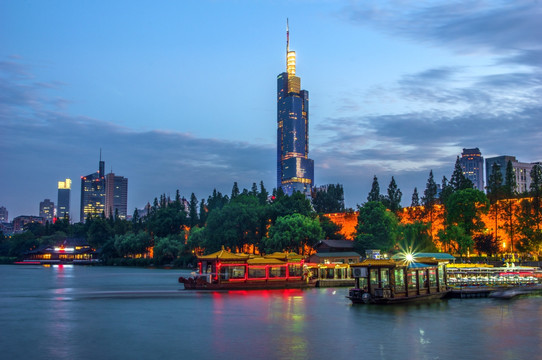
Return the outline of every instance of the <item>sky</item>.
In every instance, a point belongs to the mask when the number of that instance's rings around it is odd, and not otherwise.
[[[315,185],[338,183],[344,185],[346,206],[353,208],[365,202],[375,174],[384,193],[393,175],[403,194],[403,205],[408,206],[415,186],[422,194],[431,169],[438,184],[444,176],[450,178],[456,158],[464,148],[479,147],[484,157],[511,155],[524,162],[542,161],[542,1],[425,1],[385,0],[341,1],[82,1],[57,0],[47,1],[3,0],[0,6],[0,205],[8,209],[10,217],[39,214],[39,202],[47,198],[57,202],[57,181],[72,178],[71,210],[74,220],[79,221],[80,177],[97,171],[100,151],[107,170],[128,178],[128,213],[165,193],[174,196],[177,189],[188,199],[191,193],[204,200],[216,189],[228,195],[235,181],[242,189],[263,181],[268,191],[276,186],[276,76],[285,70],[286,18],[290,26],[290,48],[296,51],[301,87],[309,91],[309,157],[315,161]]]

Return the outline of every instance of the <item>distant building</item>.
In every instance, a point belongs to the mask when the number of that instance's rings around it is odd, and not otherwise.
[[[117,176],[112,172],[106,175],[105,184],[106,184],[105,205],[105,213],[106,217],[112,217],[117,213],[120,219],[127,219],[127,205],[128,183],[128,179],[122,176]]]
[[[499,157],[487,158],[486,161],[486,178],[489,179],[492,169],[493,164],[496,163],[499,165],[502,174],[503,182],[505,181],[506,168],[509,161],[511,161],[512,165],[516,178],[516,192],[521,193],[529,191],[530,186],[531,182],[530,173],[535,163],[526,163],[517,161],[516,156],[497,156]]]
[[[295,51],[289,51],[289,30],[287,30],[286,63],[286,71],[278,75],[277,80],[277,189],[281,187],[285,194],[290,195],[294,192],[301,192],[310,198],[312,187],[314,183],[314,161],[308,158],[309,146],[308,136],[309,124],[309,100],[308,91],[300,89],[300,79],[296,74],[296,56]]]
[[[22,216],[15,217],[13,220],[13,232],[16,233],[20,233],[24,231],[24,227],[30,223],[34,223],[45,224],[45,221],[43,217],[36,216],[32,216],[20,215]]]
[[[97,172],[81,177],[81,191],[80,214],[80,221],[85,223],[87,216],[100,216],[105,210],[105,198],[106,192],[104,167],[105,169],[105,164],[100,157],[99,165],[99,169]]]
[[[481,191],[484,191],[484,171],[483,173],[484,161],[482,155],[479,148],[467,149],[464,148],[460,160],[460,164],[464,175],[473,183],[475,188]]]
[[[44,201],[40,202],[39,211],[39,213],[40,217],[44,218],[44,221],[48,221],[52,223],[54,217],[55,207],[53,202],[49,199],[45,199]]]
[[[71,187],[71,183],[72,183],[71,179],[65,179],[65,181],[59,181],[58,184],[57,212],[57,218],[63,219],[64,218],[70,218],[70,207]]]
[[[0,222],[8,222],[8,210],[3,206],[1,206],[0,209]]]

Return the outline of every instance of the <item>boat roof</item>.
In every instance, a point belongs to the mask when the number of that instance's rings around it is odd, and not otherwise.
[[[434,258],[440,260],[448,260],[452,261],[455,260],[455,257],[447,253],[413,253],[414,257],[417,262],[419,258]],[[400,260],[404,259],[404,254],[399,253],[392,256],[391,258],[395,260]]]
[[[347,252],[322,252],[313,254],[313,256],[322,257],[360,257],[360,254],[356,252],[349,251]]]
[[[255,257],[250,259],[247,262],[248,265],[283,265],[287,264],[285,262],[275,258]]]
[[[218,260],[225,261],[232,260],[244,261],[248,260],[250,256],[246,254],[235,254],[228,251],[223,248],[223,249],[220,250],[211,254],[199,256],[198,257],[199,260]]]

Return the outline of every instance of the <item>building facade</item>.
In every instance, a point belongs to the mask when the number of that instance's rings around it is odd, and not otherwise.
[[[15,217],[13,220],[13,232],[16,233],[20,233],[24,231],[25,230],[25,226],[32,223],[37,223],[42,225],[46,224],[45,223],[44,217],[20,215],[22,216]]]
[[[105,207],[105,213],[106,217],[116,216],[116,213],[120,219],[127,219],[127,205],[128,183],[128,179],[122,176],[117,176],[113,173],[106,174],[106,184]]]
[[[295,51],[289,51],[289,29],[287,27],[286,61],[287,71],[278,75],[277,80],[277,189],[281,187],[285,194],[290,195],[295,192],[301,192],[310,197],[314,179],[314,161],[308,158],[309,146],[308,135],[309,131],[309,100],[308,91],[301,90],[300,79],[296,74],[296,56]]]
[[[63,219],[65,218],[70,219],[70,208],[71,186],[71,179],[65,179],[65,181],[59,181],[58,184],[57,210],[57,218]]]
[[[3,206],[1,206],[0,209],[0,222],[8,222],[8,210]]]
[[[105,210],[105,197],[106,193],[105,188],[105,172],[104,174],[105,163],[100,158],[99,165],[99,169],[97,172],[81,177],[81,191],[80,214],[80,221],[84,222],[88,216],[100,216]]]
[[[45,199],[44,201],[40,202],[39,211],[39,216],[43,218],[45,222],[46,221],[52,222],[54,217],[55,217],[55,209],[54,202],[53,202],[49,199]]]
[[[481,191],[484,191],[484,160],[480,151],[479,148],[467,149],[464,148],[460,160],[460,164],[462,168],[463,174],[470,180],[471,180],[475,188]]]
[[[503,182],[505,181],[506,168],[509,161],[511,162],[515,174],[516,180],[516,193],[523,193],[529,191],[531,180],[530,173],[535,163],[526,163],[517,161],[516,156],[497,156],[499,157],[487,158],[486,161],[486,177],[488,180],[492,170],[493,163],[497,163],[499,166],[502,174]]]

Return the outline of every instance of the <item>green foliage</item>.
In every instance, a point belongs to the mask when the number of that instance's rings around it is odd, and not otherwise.
[[[101,217],[97,217],[86,221],[90,223],[87,235],[87,241],[92,247],[96,249],[100,248],[114,235],[113,230],[107,220]]]
[[[480,234],[473,237],[474,247],[480,256],[485,252],[488,256],[492,256],[498,253],[499,249],[499,245],[497,239],[491,234]]]
[[[449,225],[456,225],[461,227],[467,236],[472,236],[474,232],[483,230],[485,226],[481,219],[481,213],[487,213],[489,206],[489,202],[486,196],[483,192],[476,189],[465,189],[454,192],[449,198],[446,204],[447,214],[446,223]]]
[[[415,187],[412,196],[411,203],[411,207],[416,207],[420,206],[419,194],[418,193],[417,187]]]
[[[305,195],[299,192],[295,192],[290,196],[285,195],[280,188],[277,191],[277,195],[274,201],[269,208],[268,217],[274,225],[277,218],[282,216],[291,215],[296,213],[313,218],[317,215],[313,211],[310,201],[305,197]]]
[[[115,235],[113,244],[116,251],[122,257],[131,256],[144,253],[152,246],[151,238],[149,234],[143,231],[136,234],[132,233],[128,233],[124,235]]]
[[[324,233],[324,238],[327,239],[341,239],[344,237],[343,236],[340,232],[342,228],[342,226],[334,223],[326,216],[322,214],[318,216],[318,218],[320,222],[320,225]]]
[[[380,189],[377,177],[375,174],[374,176],[370,192],[369,193],[367,199],[368,202],[381,201]]]
[[[399,237],[398,244],[400,249],[418,252],[437,252],[437,250],[429,235],[429,225],[416,220],[413,224],[400,224],[398,227]]]
[[[356,236],[354,243],[354,248],[362,253],[369,249],[379,249],[383,251],[388,251],[394,247],[398,234],[397,230],[398,220],[396,216],[391,212],[387,211],[385,206],[380,201],[372,201],[366,203],[359,208],[358,222]]]
[[[450,182],[451,188],[452,186],[453,191],[456,191],[468,189],[472,189],[474,185],[471,180],[466,177],[463,173],[463,169],[461,167],[459,157],[457,157],[453,173]]]
[[[466,254],[468,250],[472,249],[474,242],[471,236],[467,235],[463,227],[456,225],[449,225],[443,230],[439,230],[438,235],[442,243],[445,244],[446,252],[450,252],[452,249],[459,253],[461,257]]]
[[[191,227],[196,226],[199,222],[197,209],[198,205],[198,201],[194,193],[192,193],[190,198],[189,207],[189,226]]]
[[[314,246],[317,242],[323,238],[324,234],[318,220],[301,214],[293,214],[277,218],[275,223],[269,230],[269,236],[264,241],[264,245],[266,252],[285,251],[292,251],[304,253],[305,246]]]
[[[393,175],[387,190],[387,195],[383,198],[383,202],[387,208],[391,211],[395,213],[401,209],[401,205],[402,191],[398,188]]]
[[[170,263],[176,259],[182,252],[184,247],[184,237],[177,235],[170,235],[160,238],[155,238],[154,253],[154,257],[159,264],[163,264]]]
[[[327,213],[335,213],[344,211],[344,192],[342,184],[328,184],[326,190],[317,190],[313,199],[312,204],[316,212],[320,214]]]

